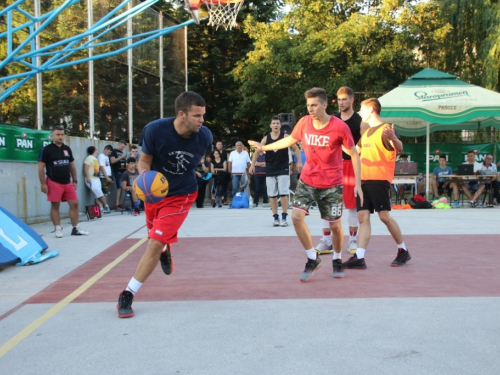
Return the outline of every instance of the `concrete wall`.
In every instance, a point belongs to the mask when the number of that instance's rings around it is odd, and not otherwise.
[[[7,210],[24,221],[29,224],[43,221],[50,220],[50,204],[47,200],[46,195],[41,192],[38,174],[38,163],[4,162],[0,161],[0,205]],[[77,192],[79,199],[79,211],[84,213],[86,205],[94,204],[94,195],[86,186],[84,182],[83,167],[83,162],[87,155],[86,150],[88,146],[95,146],[100,153],[107,144],[112,144],[116,148],[117,142],[100,141],[83,138],[66,136],[65,143],[72,149],[78,174],[78,188]],[[108,198],[108,203],[111,208],[115,207],[116,199],[116,189],[115,186]],[[68,216],[69,207],[67,203],[61,203],[61,216],[64,217]],[[129,151],[128,146],[124,151]]]

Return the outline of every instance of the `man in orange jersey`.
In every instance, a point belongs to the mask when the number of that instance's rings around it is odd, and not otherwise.
[[[380,119],[381,106],[379,101],[373,97],[362,102],[360,113],[363,122],[371,126],[362,134],[360,143],[361,149],[361,180],[363,196],[363,202],[358,195],[357,200],[358,219],[360,224],[358,236],[358,247],[355,254],[343,264],[345,268],[358,269],[366,269],[366,264],[364,256],[371,234],[370,214],[376,211],[398,245],[398,253],[391,265],[395,267],[405,265],[411,258],[404,242],[401,231],[397,223],[388,213],[391,209],[390,194],[390,185],[393,179],[395,166],[396,152],[402,152],[403,144],[398,138],[393,125],[386,124]]]

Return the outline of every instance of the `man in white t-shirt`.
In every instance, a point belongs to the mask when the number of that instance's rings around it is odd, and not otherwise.
[[[110,145],[106,145],[102,153],[98,155],[98,160],[100,168],[99,173],[99,177],[101,181],[102,191],[105,195],[111,192],[112,186],[112,174],[111,165],[109,157],[113,150],[113,147]]]
[[[96,198],[96,202],[103,213],[111,213],[106,201],[106,197],[102,191],[101,182],[99,176],[100,166],[98,161],[96,157],[97,153],[97,149],[93,146],[87,148],[88,157],[84,160],[83,171],[84,169],[85,182],[86,186],[93,192]]]
[[[474,163],[479,165],[478,174],[483,175],[488,175],[493,176],[492,178],[493,184],[496,183],[497,177],[497,168],[493,161],[493,155],[487,154],[483,163]],[[478,182],[477,190],[472,199],[470,203],[473,207],[477,205],[477,201],[485,189],[489,189],[491,184],[485,181]],[[474,168],[475,173],[477,168]],[[489,204],[493,202],[488,202]]]
[[[229,157],[228,162],[228,169],[232,176],[232,192],[233,198],[238,190],[240,179],[241,181],[242,176],[250,165],[251,161],[248,152],[243,148],[243,144],[240,140],[235,143],[236,150],[232,151]]]

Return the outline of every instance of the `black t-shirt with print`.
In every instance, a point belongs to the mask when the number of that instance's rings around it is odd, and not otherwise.
[[[126,166],[126,158],[124,158],[116,162],[111,164],[112,170],[113,175],[115,175],[119,172],[123,172],[127,169]],[[110,163],[112,157],[116,158],[121,157],[124,153],[121,151],[117,149],[113,149],[113,150],[109,156],[110,160]]]
[[[40,161],[46,164],[46,175],[54,182],[62,184],[67,184],[71,182],[71,172],[70,163],[74,161],[71,148],[64,144],[60,147],[52,143],[43,148],[40,152],[39,161]]]

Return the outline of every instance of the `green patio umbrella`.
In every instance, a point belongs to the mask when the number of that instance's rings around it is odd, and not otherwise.
[[[458,80],[456,76],[433,69],[427,68],[412,76],[398,87],[379,98],[382,108],[381,116],[384,121],[395,125],[399,134],[407,136],[427,135],[427,154],[426,173],[429,177],[429,133],[440,130],[451,130],[474,129],[492,126],[500,129],[500,94],[493,91]],[[426,182],[426,190],[428,191],[429,178]]]

